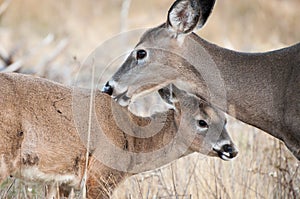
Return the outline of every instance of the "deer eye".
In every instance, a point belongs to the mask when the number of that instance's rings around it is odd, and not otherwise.
[[[199,122],[198,123],[201,128],[208,128],[208,124],[203,120],[199,120]]]
[[[136,58],[137,60],[141,60],[145,58],[147,56],[147,52],[144,50],[138,50],[136,54]]]

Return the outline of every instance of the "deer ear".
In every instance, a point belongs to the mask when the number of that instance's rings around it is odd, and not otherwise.
[[[204,25],[208,18],[210,14],[215,3],[215,0],[176,0],[172,6],[171,7],[168,13],[168,18],[167,22],[169,29],[171,29],[177,33],[182,34],[187,34],[191,32],[197,28],[201,28]]]
[[[159,89],[158,92],[163,101],[167,103],[168,104],[173,105],[172,101],[171,100],[171,92],[169,88],[167,87],[166,87]]]
[[[169,86],[165,87],[161,89],[158,90],[158,92],[163,101],[167,103],[168,104],[173,106],[175,104],[173,103],[177,101],[175,94],[174,96],[174,93],[170,93],[173,91],[171,91]]]

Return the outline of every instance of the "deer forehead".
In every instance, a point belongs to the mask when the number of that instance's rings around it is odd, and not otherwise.
[[[219,123],[224,122],[225,118],[225,114],[222,114],[221,112],[210,106],[206,106],[205,109],[206,114],[208,115],[211,121],[211,123]]]
[[[195,119],[199,120],[203,119],[208,121],[208,122],[212,124],[216,123],[220,123],[224,121],[225,117],[225,115],[224,115],[214,108],[206,104],[201,103],[195,110],[196,115]]]
[[[159,27],[151,29],[144,33],[144,34],[140,39],[139,43],[135,46],[140,48],[142,47],[157,48],[166,48],[174,45],[174,48],[177,44],[177,40],[172,32],[166,28],[162,26],[159,26]]]

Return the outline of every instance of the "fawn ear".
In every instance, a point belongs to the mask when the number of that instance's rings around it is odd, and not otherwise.
[[[186,92],[181,90],[174,85],[173,84],[169,84],[169,85],[158,90],[158,92],[163,101],[170,105],[174,106],[178,101],[179,98],[176,98],[181,96],[183,95],[186,95]]]
[[[165,87],[160,89],[159,88],[158,92],[163,101],[170,105],[173,105],[172,99],[170,98],[173,98],[171,91],[169,87]]]
[[[194,30],[203,26],[207,20],[212,10],[215,3],[215,0],[176,0],[172,6],[171,7],[168,13],[168,18],[167,22],[168,28],[173,30],[174,31],[178,34],[186,34],[190,33]]]
[[[175,103],[178,101],[176,95],[174,93],[174,89],[178,89],[173,85],[168,85],[170,86],[167,86],[158,90],[158,92],[163,101],[170,105],[174,106],[174,102]]]

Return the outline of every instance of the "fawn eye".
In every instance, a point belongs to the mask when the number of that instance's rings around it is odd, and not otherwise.
[[[138,50],[136,54],[136,59],[139,60],[143,59],[147,56],[147,52],[144,50]]]
[[[199,120],[199,122],[198,123],[201,128],[208,128],[208,124],[203,120]]]

